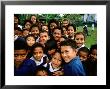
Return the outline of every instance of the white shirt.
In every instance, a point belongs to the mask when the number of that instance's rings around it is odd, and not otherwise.
[[[61,67],[57,68],[53,68],[52,65],[51,61],[49,64],[49,71],[52,72],[58,71]],[[47,63],[43,66],[46,67],[47,67]]]
[[[38,61],[32,56],[30,59],[35,61],[36,65],[37,66],[41,65],[43,63],[44,59],[42,59],[48,55],[43,54],[43,58],[42,56],[41,61]]]

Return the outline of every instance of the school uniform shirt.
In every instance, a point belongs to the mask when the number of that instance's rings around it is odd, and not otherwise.
[[[35,62],[34,61],[30,59],[25,59],[27,60],[24,60],[22,64],[21,64],[19,68],[16,68],[14,65],[14,75],[17,76],[33,76],[35,74],[36,66]]]
[[[61,70],[61,67],[57,68],[53,68],[52,65],[51,61],[50,63],[47,63],[43,66],[45,67],[51,72],[53,72]]]
[[[42,58],[41,57],[41,61],[37,61],[33,56],[30,58],[31,60],[35,61],[36,65],[36,67],[41,66],[42,66],[47,63],[48,59],[47,55],[44,54]]]
[[[84,43],[81,47],[77,48],[77,50],[78,50],[83,47],[85,47]]]
[[[76,57],[69,62],[70,63],[65,63],[64,68],[64,76],[85,76],[86,75],[84,70],[83,67],[82,63],[81,62],[79,57],[78,56]]]
[[[37,43],[38,41],[39,43],[39,38],[41,37],[37,36],[39,37],[35,37]]]

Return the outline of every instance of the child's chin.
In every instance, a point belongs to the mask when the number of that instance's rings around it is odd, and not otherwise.
[[[23,62],[23,60],[16,60],[16,62]]]
[[[69,60],[65,60],[66,64],[67,63],[71,62]]]

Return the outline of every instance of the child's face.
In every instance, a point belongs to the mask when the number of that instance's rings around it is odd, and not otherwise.
[[[85,40],[83,35],[79,34],[78,36],[77,34],[75,38],[76,44],[79,48],[80,47],[85,43]]]
[[[83,61],[87,60],[88,56],[88,53],[81,51],[80,50],[79,54],[78,54],[81,60],[82,61]]]
[[[48,50],[48,54],[51,55],[53,55],[54,54],[56,49],[50,49],[52,50]]]
[[[37,17],[33,16],[32,15],[31,20],[33,23],[34,25],[36,22],[36,18]]]
[[[27,22],[26,21],[25,27],[26,29],[30,29],[31,25],[31,23]]]
[[[27,55],[27,51],[23,49],[19,50],[14,50],[14,58],[15,62],[20,62],[20,63],[24,61],[25,60]]]
[[[91,55],[90,53],[90,57],[94,60],[97,60],[97,50],[95,49],[93,49]]]
[[[67,33],[69,36],[73,36],[74,34],[74,28],[71,26],[69,26],[67,32]]]
[[[36,74],[36,76],[48,76],[48,73],[44,70],[40,70],[42,71],[38,71]]]
[[[61,46],[61,53],[62,57],[66,63],[70,62],[72,59],[76,57],[76,55],[77,51],[70,46]]]
[[[14,35],[21,36],[22,36],[22,31],[14,30]]]
[[[51,61],[52,65],[53,68],[57,68],[61,66],[62,61],[60,53],[55,53],[53,56]]]
[[[44,32],[45,33],[40,33],[40,43],[43,44],[47,42],[48,39],[49,41],[49,38],[48,33]]]
[[[63,34],[66,35],[67,35],[67,31],[66,28],[63,28]]]
[[[42,26],[42,30],[44,30],[48,32],[48,27],[46,26]]]
[[[18,24],[18,18],[14,16],[14,23],[17,24]]]
[[[35,37],[39,35],[39,31],[38,27],[33,27],[31,30],[31,35],[32,33]]]
[[[23,32],[23,36],[25,37],[30,33],[28,32],[30,31],[26,30],[24,31]]]
[[[53,22],[53,23],[50,24],[50,29],[55,29],[53,28],[57,27],[57,24]]]
[[[59,41],[61,37],[61,30],[57,29],[55,29],[53,33],[53,36],[56,41]]]
[[[64,22],[63,20],[63,24],[61,25],[66,26],[70,23],[69,22],[65,20]]]
[[[57,43],[57,47],[60,48],[60,43],[65,40],[64,38],[60,38],[59,42],[58,40]]]
[[[43,49],[40,47],[36,47],[34,50],[33,55],[34,57],[37,61],[41,61],[41,59],[43,56]]]
[[[32,37],[27,37],[26,42],[28,46],[32,46],[35,42],[35,39]]]

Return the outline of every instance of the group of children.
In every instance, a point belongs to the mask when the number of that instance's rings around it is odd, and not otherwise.
[[[93,46],[92,44],[90,49],[86,47],[85,46],[85,36],[83,32],[76,32],[77,29],[76,28],[73,24],[70,24],[69,20],[65,19],[63,21],[60,25],[59,22],[55,20],[54,19],[50,20],[48,24],[44,24],[44,23],[38,21],[38,18],[34,15],[33,14],[30,18],[30,20],[25,20],[24,25],[25,26],[21,26],[19,22],[19,16],[15,14],[14,17],[14,75],[17,76],[96,76],[97,74],[97,46],[95,43]]]

